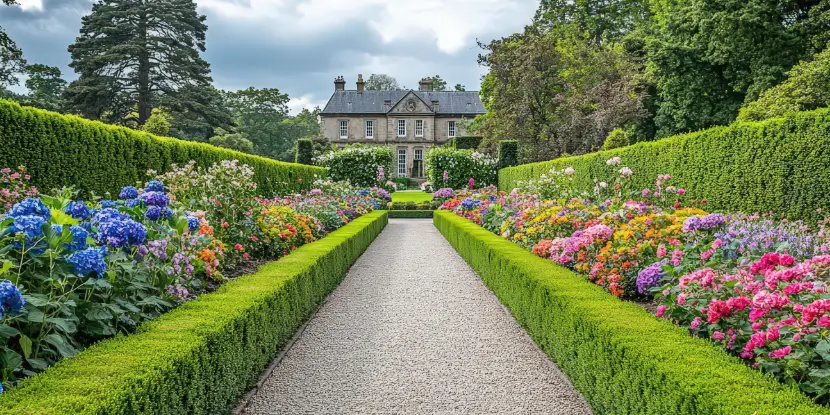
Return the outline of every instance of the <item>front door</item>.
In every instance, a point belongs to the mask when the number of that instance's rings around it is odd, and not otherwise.
[[[420,178],[424,177],[423,166],[423,149],[414,149],[413,173],[413,177]]]
[[[407,177],[407,153],[406,149],[398,149],[398,177]]]

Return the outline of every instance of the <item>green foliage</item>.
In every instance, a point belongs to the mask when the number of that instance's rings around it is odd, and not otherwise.
[[[33,179],[32,183],[44,191],[59,188],[69,183],[88,192],[117,195],[122,185],[144,181],[147,170],[164,171],[173,163],[184,164],[193,159],[201,166],[206,167],[217,161],[237,159],[253,167],[260,194],[269,195],[307,189],[311,186],[315,176],[324,174],[325,170],[315,167],[284,163],[214,147],[209,145],[159,137],[121,127],[116,127],[71,116],[66,116],[32,108],[23,108],[13,102],[0,100],[0,134],[4,148],[0,155],[0,165],[7,166],[25,165]]]
[[[252,142],[244,137],[242,134],[236,133],[231,134],[224,134],[210,138],[208,143],[214,146],[225,148],[249,154],[254,154],[254,146]]]
[[[794,386],[781,384],[711,345],[708,341],[689,337],[688,331],[656,318],[639,305],[619,300],[584,278],[550,261],[537,257],[520,247],[451,212],[439,211],[433,216],[436,226],[458,252],[466,260],[536,342],[568,377],[596,414],[666,414],[689,415],[730,414],[776,415],[829,414],[829,409],[814,404]]]
[[[307,138],[297,140],[297,144],[295,162],[301,164],[309,165],[313,164],[314,148],[314,144],[312,140]]]
[[[160,104],[165,106],[173,115],[198,112],[200,107],[191,103],[203,104],[199,99],[200,93],[209,88],[211,81],[209,65],[199,55],[205,51],[206,24],[204,16],[198,14],[193,0],[174,0],[154,3],[114,0],[104,0],[93,4],[91,13],[83,17],[79,36],[69,48],[72,60],[70,66],[79,74],[79,79],[69,85],[69,104],[89,118],[98,119],[103,118],[118,124],[137,106],[138,125],[142,125],[151,117],[151,110]]]
[[[26,67],[27,80],[25,84],[30,94],[20,97],[19,102],[23,105],[31,106],[52,111],[60,111],[64,106],[62,95],[66,87],[66,81],[62,78],[62,74],[59,68],[40,64],[33,64]]]
[[[389,210],[389,218],[410,219],[432,219],[433,217],[434,210]]]
[[[22,414],[180,414],[185,413],[218,414],[230,413],[238,397],[247,390],[300,326],[338,284],[348,269],[387,224],[387,213],[378,211],[365,215],[319,241],[302,246],[291,254],[261,267],[257,273],[231,281],[214,292],[187,303],[153,321],[139,327],[139,333],[101,342],[47,370],[44,374],[28,379],[5,393],[0,401],[0,412]]]
[[[365,82],[365,90],[378,90],[382,91],[391,90],[400,90],[401,87],[395,78],[391,76],[384,74],[371,74]]]
[[[17,74],[21,73],[25,70],[26,62],[20,49],[12,39],[3,30],[0,26],[0,92],[9,86],[16,85],[20,82],[17,78]]]
[[[610,150],[619,148],[627,146],[633,144],[635,140],[632,133],[628,130],[625,130],[621,128],[618,128],[611,131],[606,138],[601,150]]]
[[[501,169],[518,165],[518,141],[514,140],[499,140],[498,160],[499,164],[498,168]]]
[[[152,134],[160,136],[166,136],[169,134],[170,126],[170,122],[168,121],[169,115],[159,108],[154,108],[150,117],[145,124],[140,127],[140,130]]]
[[[392,193],[392,202],[412,202],[416,203],[429,202],[433,200],[433,194],[420,191],[400,191]]]
[[[497,161],[481,153],[471,150],[459,150],[449,147],[434,147],[428,151],[426,156],[427,176],[435,188],[449,187],[455,189],[467,188],[470,178],[474,179],[476,187],[484,187],[488,185],[497,183]],[[443,175],[446,170],[449,180],[444,180]]]
[[[774,212],[798,219],[819,219],[816,209],[830,207],[830,109],[821,109],[761,122],[737,122],[727,127],[719,127],[608,151],[507,168],[499,171],[499,188],[510,191],[518,182],[537,178],[555,168],[560,170],[572,166],[575,170],[574,185],[581,190],[590,191],[594,185],[594,178],[603,176],[607,170],[606,160],[616,156],[622,157],[623,165],[630,167],[635,173],[631,186],[635,189],[652,188],[658,174],[670,174],[674,185],[686,189],[688,199],[706,199],[710,209],[737,212]]]
[[[453,139],[454,147],[457,149],[470,149],[474,150],[478,148],[479,145],[484,138],[480,136],[460,136]]]
[[[812,60],[800,63],[792,68],[787,75],[787,79],[778,85],[763,92],[757,100],[746,105],[740,110],[739,119],[756,121],[783,116],[790,113],[830,106],[830,48],[814,56]]]
[[[383,183],[387,180],[379,180],[379,167],[383,168],[385,177],[388,179],[394,159],[393,149],[389,146],[369,145],[350,145],[344,148],[331,150],[316,159],[317,164],[325,168],[330,178],[335,181],[348,181],[353,185],[361,187],[369,187]]]
[[[460,84],[456,84],[454,88],[455,91],[466,91],[466,87]]]
[[[440,77],[440,75],[436,75],[433,77],[427,77],[433,80],[433,90],[436,91],[446,91],[448,90],[447,86],[447,82]]]

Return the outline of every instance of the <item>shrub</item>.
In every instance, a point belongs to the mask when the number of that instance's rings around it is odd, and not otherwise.
[[[478,136],[460,136],[453,139],[455,149],[469,149],[474,150],[478,148],[480,144],[484,137]]]
[[[437,187],[464,188],[468,187],[470,179],[474,180],[475,186],[481,187],[496,183],[496,173],[497,161],[481,153],[470,150],[458,150],[446,147],[435,147],[428,151],[426,158],[428,179]]]
[[[433,216],[434,210],[390,210],[389,213],[389,218],[412,219],[417,219],[432,218]]]
[[[499,143],[498,157],[499,163],[499,169],[514,166],[518,164],[518,140],[501,140]]]
[[[137,335],[120,337],[97,344],[39,375],[25,380],[5,393],[0,401],[0,413],[33,414],[102,413],[117,414],[173,414],[190,413],[213,414],[229,413],[237,399],[258,377],[261,372],[291,338],[299,327],[337,285],[347,270],[387,224],[387,212],[376,212],[360,218],[324,239],[301,247],[290,255],[261,267],[258,272],[230,282],[214,292],[187,303],[154,321],[141,326]]]
[[[624,147],[630,145],[634,143],[632,138],[630,134],[626,131],[621,128],[618,128],[611,131],[606,138],[601,150],[610,150],[619,148]]]
[[[373,186],[379,184],[379,167],[383,167],[383,171],[391,171],[394,158],[392,146],[366,145],[351,145],[341,149],[331,150],[316,159],[317,164],[325,168],[330,178],[335,181],[347,180],[354,186]]]
[[[436,226],[461,255],[479,274],[484,282],[510,310],[535,341],[557,364],[590,404],[595,414],[753,414],[762,415],[829,414],[830,410],[814,404],[793,386],[782,384],[715,348],[706,340],[690,338],[686,330],[657,319],[640,306],[618,300],[573,272],[545,260],[453,213],[439,211],[433,216]]]
[[[652,142],[640,143],[620,149],[507,168],[499,171],[499,188],[510,191],[521,181],[535,179],[555,168],[575,167],[574,186],[589,192],[595,185],[594,179],[604,180],[608,170],[606,160],[619,155],[636,174],[631,183],[633,188],[647,188],[653,185],[652,180],[659,174],[670,172],[675,185],[685,188],[690,199],[706,199],[711,209],[738,212],[776,212],[792,218],[818,219],[817,209],[830,206],[830,110],[822,109],[760,122],[738,122],[726,127],[720,127]]]
[[[210,145],[237,151],[248,154],[254,154],[254,146],[252,142],[239,133],[228,133],[226,134],[218,135],[210,138],[208,141]]]
[[[310,139],[299,139],[297,142],[297,148],[296,153],[295,162],[300,164],[309,165],[313,164],[314,146],[314,142]]]
[[[19,166],[15,171],[10,168],[4,168],[0,169],[0,211],[5,211],[11,209],[13,205],[28,197],[33,197],[37,195],[38,191],[36,187],[30,185],[31,177],[27,172],[24,166]]]
[[[241,163],[251,165],[255,171],[254,179],[259,185],[260,194],[267,195],[308,189],[315,175],[322,175],[325,171],[317,167],[298,165],[240,153],[203,144],[156,136],[146,133],[86,120],[79,117],[54,113],[33,108],[23,107],[11,101],[0,100],[0,133],[3,149],[0,153],[0,166],[26,165],[33,179],[32,184],[41,189],[56,189],[70,183],[85,193],[116,194],[123,185],[142,182],[147,170],[166,171],[172,163],[183,164],[195,159],[197,165],[205,167],[221,160],[239,159]]]

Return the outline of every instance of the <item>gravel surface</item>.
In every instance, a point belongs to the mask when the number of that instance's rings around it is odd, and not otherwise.
[[[532,341],[477,276],[434,227],[431,220],[393,220],[350,270],[349,274],[310,321],[267,380],[247,404],[246,414],[332,413],[453,413],[590,414],[587,404],[566,378]]]

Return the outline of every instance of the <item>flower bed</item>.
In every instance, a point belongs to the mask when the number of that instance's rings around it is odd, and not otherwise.
[[[609,295],[583,277],[548,260],[543,259],[463,218],[446,211],[437,211],[434,218],[436,226],[459,253],[478,273],[484,282],[511,311],[517,320],[569,378],[597,414],[677,414],[681,415],[738,414],[774,415],[829,414],[830,410],[814,404],[793,386],[784,385],[711,346],[706,340],[689,337],[687,331],[655,318],[642,308]]]
[[[670,185],[676,179],[661,173],[651,188],[632,191],[633,171],[623,165],[619,157],[606,160],[607,173],[595,179],[595,191],[587,194],[574,189],[575,169],[554,170],[508,195],[492,188],[459,193],[441,207],[466,218],[544,258],[579,272],[615,296],[645,302],[658,315],[686,328],[693,336],[708,339],[717,347],[723,348],[788,384],[797,384],[802,391],[826,404],[830,390],[830,301],[826,284],[830,276],[830,231],[827,220],[812,224],[760,215],[708,213],[705,201],[686,201],[684,189]]]
[[[125,186],[119,193],[119,200],[77,201],[71,188],[54,195],[21,199],[32,195],[21,191],[1,193],[13,207],[0,218],[0,375],[6,388],[23,378],[42,371],[64,357],[72,357],[88,345],[116,335],[134,333],[143,322],[154,319],[178,305],[194,299],[228,280],[224,274],[243,262],[256,259],[276,259],[317,240],[388,202],[388,195],[371,189],[358,189],[341,183],[319,182],[320,188],[307,192],[266,199],[257,198],[253,169],[234,161],[223,161],[203,170],[192,163],[159,176],[150,171],[152,179],[140,188]],[[0,182],[0,189],[27,187],[17,182]]]
[[[362,216],[323,239],[303,246],[277,261],[263,265],[258,272],[227,283],[216,291],[189,302],[155,320],[141,326],[137,334],[119,337],[93,345],[73,358],[64,360],[44,373],[25,380],[0,398],[0,413],[29,414],[175,414],[188,413],[221,414],[230,413],[236,400],[257,379],[261,372],[291,338],[302,323],[337,285],[347,270],[387,224],[387,213],[378,211]]]

